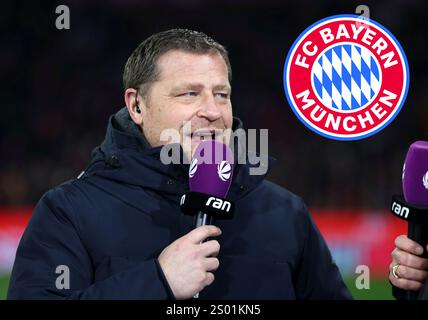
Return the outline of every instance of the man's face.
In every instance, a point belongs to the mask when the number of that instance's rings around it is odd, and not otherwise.
[[[163,145],[166,141],[160,141],[161,132],[166,129],[176,129],[180,134],[180,142],[186,155],[189,160],[202,139],[211,138],[213,134],[224,131],[226,129],[231,129],[233,120],[231,103],[230,99],[231,89],[228,79],[228,70],[225,62],[220,54],[198,54],[175,50],[166,53],[159,58],[157,65],[160,72],[159,79],[151,85],[149,93],[145,103],[143,123],[143,131],[147,140],[153,147]],[[183,134],[183,127],[186,121],[191,121],[191,129],[187,136]],[[188,142],[191,137],[191,143],[183,143],[183,136]],[[223,137],[222,141],[228,143],[228,138]]]

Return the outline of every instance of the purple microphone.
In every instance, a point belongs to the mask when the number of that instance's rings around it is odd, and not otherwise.
[[[222,143],[215,140],[205,140],[200,143],[194,153],[189,170],[189,190],[187,202],[185,194],[182,198],[182,208],[188,205],[189,210],[192,206],[196,211],[195,220],[194,224],[195,228],[206,225],[213,225],[216,217],[223,217],[224,213],[226,215],[231,212],[232,203],[224,199],[228,192],[231,184],[233,173],[233,155],[229,147]],[[194,300],[199,298],[199,292],[193,296]]]
[[[403,174],[402,178],[404,198],[407,203],[413,206],[423,207],[428,206],[428,141],[417,141],[411,145],[408,151],[403,168]],[[420,221],[412,221],[410,218],[408,225],[408,234],[409,238],[419,243],[424,249],[424,257],[428,258],[428,255],[425,248],[428,243],[428,224]]]
[[[189,192],[204,194],[209,196],[204,202],[207,207],[215,208],[223,210],[230,208],[230,202],[224,200],[228,192],[231,184],[233,173],[233,154],[228,146],[216,140],[205,140],[200,143],[194,153],[189,170]],[[214,215],[206,213],[199,210],[196,216],[195,227],[214,223]]]
[[[425,247],[428,243],[428,166],[428,141],[417,141],[411,145],[408,151],[403,168],[402,183],[405,203],[401,205],[401,209],[399,213],[396,204],[395,212],[408,220],[408,237],[417,242],[423,247],[424,251],[422,257],[428,258],[428,254]],[[418,298],[418,292],[410,291],[406,291],[406,300],[414,300]]]

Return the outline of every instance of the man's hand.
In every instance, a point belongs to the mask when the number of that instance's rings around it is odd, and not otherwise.
[[[428,260],[419,256],[423,253],[423,247],[414,241],[410,239],[405,235],[400,235],[395,240],[395,248],[392,252],[392,262],[389,268],[390,272],[389,275],[389,279],[394,286],[406,290],[418,291],[422,288],[428,275]]]
[[[217,258],[220,248],[218,240],[203,241],[209,237],[219,236],[222,232],[218,227],[210,225],[205,225],[197,228],[175,241],[164,249],[158,258],[159,263],[171,288],[176,299],[187,299],[192,297],[214,281],[214,275],[211,271],[215,271],[219,265],[219,261]]]

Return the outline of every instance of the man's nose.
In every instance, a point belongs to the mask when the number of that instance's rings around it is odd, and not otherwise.
[[[214,121],[221,117],[221,115],[220,106],[216,103],[215,98],[213,94],[209,94],[205,95],[202,101],[200,109],[198,113],[198,116],[207,118],[208,120],[213,121]]]

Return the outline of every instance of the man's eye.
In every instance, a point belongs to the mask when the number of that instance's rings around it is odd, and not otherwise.
[[[215,95],[224,99],[225,99],[229,98],[229,94],[228,93],[224,93],[220,92],[218,93],[215,94]]]
[[[187,92],[180,94],[177,96],[186,97],[190,97],[197,96],[197,93],[195,92]]]

